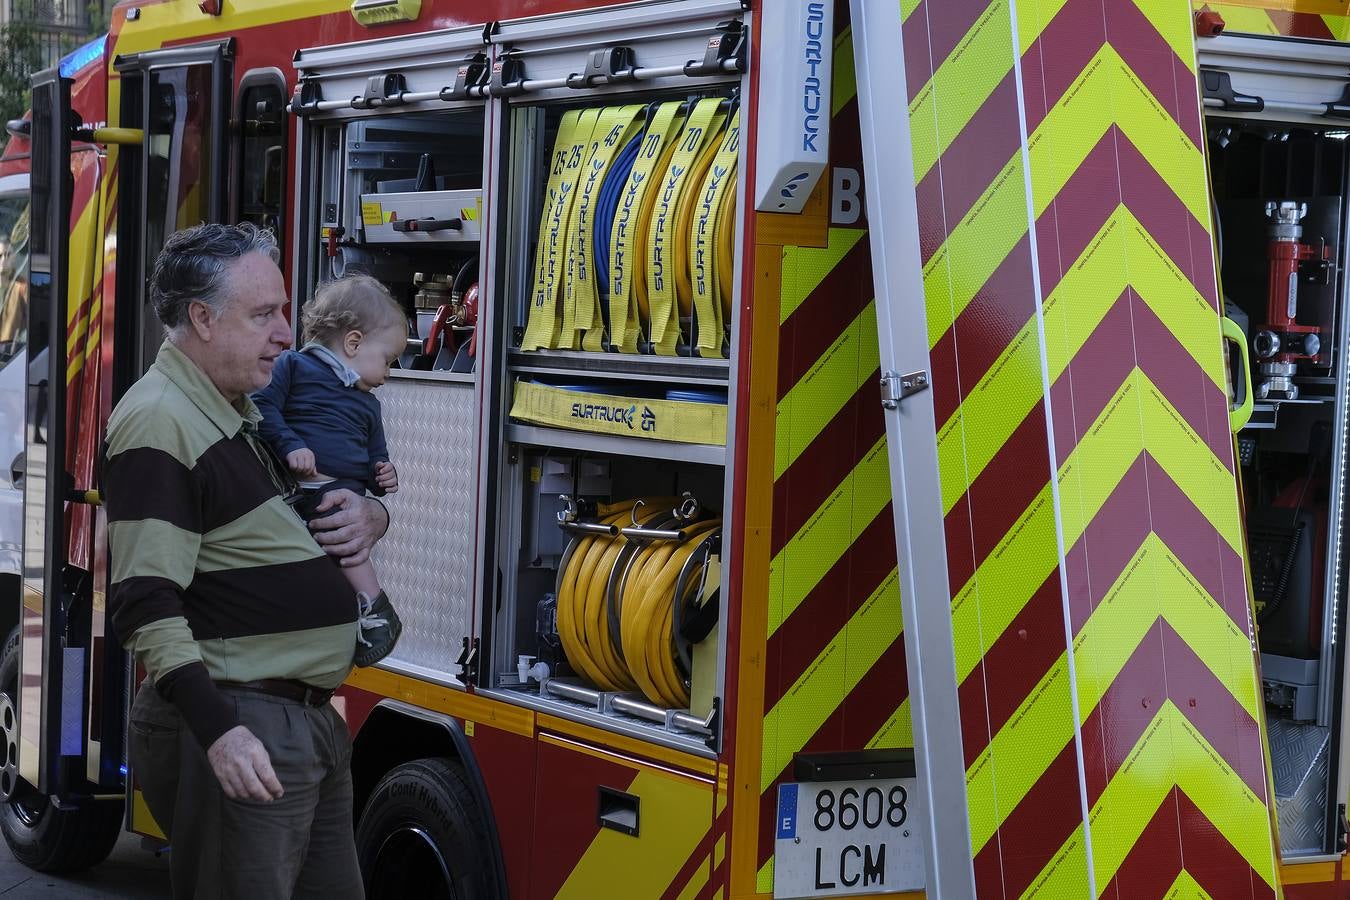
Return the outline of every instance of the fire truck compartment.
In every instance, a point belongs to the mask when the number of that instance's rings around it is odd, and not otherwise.
[[[1230,369],[1240,383],[1240,366],[1249,366],[1254,397],[1253,416],[1236,439],[1265,708],[1283,854],[1287,860],[1308,860],[1340,852],[1348,774],[1344,734],[1345,668],[1341,635],[1345,627],[1345,508],[1343,498],[1347,460],[1347,324],[1344,312],[1350,135],[1333,109],[1308,102],[1342,86],[1318,73],[1328,49],[1319,46],[1303,57],[1297,43],[1227,38],[1202,50],[1208,112],[1207,130],[1217,250],[1225,311],[1246,337],[1245,354],[1230,354]]]

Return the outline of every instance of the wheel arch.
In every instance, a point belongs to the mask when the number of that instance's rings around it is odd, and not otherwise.
[[[353,738],[352,772],[354,793],[353,813],[359,819],[373,790],[382,777],[398,765],[429,757],[446,757],[454,760],[462,766],[483,820],[484,830],[488,837],[496,883],[504,894],[507,878],[499,834],[485,780],[460,722],[451,716],[424,709],[402,701],[386,698],[377,703]]]

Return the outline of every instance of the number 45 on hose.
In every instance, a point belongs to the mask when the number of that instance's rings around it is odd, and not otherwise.
[[[913,752],[904,750],[798,756],[794,770],[797,782],[779,784],[772,888],[774,898],[801,898],[886,893],[924,888],[923,848],[918,833],[922,817],[917,816]]]

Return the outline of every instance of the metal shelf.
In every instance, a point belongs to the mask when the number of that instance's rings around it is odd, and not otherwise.
[[[643,457],[718,466],[726,466],[726,450],[724,446],[692,444],[597,434],[513,423],[507,426],[506,437],[509,442],[547,448],[561,448],[623,456]]]
[[[597,352],[546,350],[528,352],[512,349],[509,353],[509,366],[513,371],[543,374],[568,374],[584,372],[588,377],[694,383],[725,385],[729,379],[730,365],[729,360]]]

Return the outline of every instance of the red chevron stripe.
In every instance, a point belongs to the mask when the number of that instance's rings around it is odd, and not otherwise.
[[[1051,405],[1059,463],[1063,465],[1106,409],[1136,365],[1203,440],[1221,463],[1232,471],[1231,437],[1226,416],[1216,423],[1211,410],[1226,408],[1226,396],[1209,378],[1190,353],[1132,289],[1127,289],[1103,318],[1051,389]]]
[[[880,373],[879,367],[861,384],[852,397],[779,478],[774,485],[774,518],[770,553],[775,556],[821,507],[885,433],[883,411],[876,396]]]
[[[981,661],[959,686],[959,704],[962,710],[983,708],[985,716],[962,718],[964,764],[969,769],[991,742],[993,736],[1009,721],[1043,676],[1064,653],[1066,641],[1061,598],[1060,573],[1056,568],[992,645],[987,648]]]
[[[1174,788],[1160,806],[1127,856],[1113,881],[1105,889],[1102,896],[1116,900],[1143,900],[1163,897],[1184,869],[1211,898],[1273,900],[1275,892],[1181,789]]]
[[[1167,622],[1159,617],[1085,723],[1082,730],[1089,806],[1095,805],[1165,701],[1170,700],[1229,763],[1263,802],[1265,797],[1264,763],[1259,750],[1247,738],[1257,725]],[[976,873],[1000,871],[1009,897],[1020,897],[1081,822],[1074,743],[1070,740],[988,843],[975,857]],[[1130,900],[1153,894],[1121,894]],[[1175,871],[1166,883],[1175,881]]]
[[[1271,9],[1266,11],[1281,35],[1328,40],[1336,38],[1322,17],[1316,14],[1288,12]]]
[[[1073,633],[1077,635],[1153,530],[1241,629],[1246,627],[1246,601],[1241,558],[1226,544],[1195,505],[1145,451],[1129,469],[1078,541],[1067,551],[1064,569],[1069,587]],[[963,747],[968,768],[1065,651],[1059,573],[1056,569],[1003,633],[987,648],[982,662],[960,686],[961,708],[977,701],[985,705],[987,721],[963,723]],[[1167,510],[1165,515],[1150,515],[1150,508]]]
[[[955,505],[947,517],[958,516],[948,531],[948,537],[968,543],[971,549],[969,569],[957,571],[949,564],[949,574],[953,574],[951,589],[957,592],[997,547],[1050,481],[1050,464],[1044,405],[1039,401],[967,490],[965,506],[970,516],[969,522],[960,513],[962,504]]]
[[[1035,312],[1034,286],[1029,237],[1024,236],[994,272],[929,353],[934,373],[947,373],[946,377],[934,379],[935,420],[945,424]]]
[[[1028,130],[1033,132],[1079,77],[1104,44],[1109,43],[1197,148],[1202,138],[1196,78],[1132,0],[1069,0],[1023,56],[1023,75]]]
[[[926,57],[932,61],[931,67],[907,71],[909,104],[920,94],[940,64],[953,54],[964,39],[983,18],[993,4],[988,0],[923,0],[905,21],[902,30],[907,55],[911,46],[924,48],[920,58]]]
[[[1127,207],[1158,242],[1161,248],[1215,307],[1213,261],[1209,236],[1142,155],[1115,126],[1111,127],[1037,222],[1038,246],[1043,297],[1049,297],[1067,272],[1078,263],[1097,234],[1122,203],[1119,184],[1130,183],[1133,189]],[[1023,239],[934,347],[931,354],[935,372],[955,365],[959,348],[961,387],[968,392],[985,375],[1035,312],[1034,301],[1029,287],[1031,276],[1028,239]],[[964,396],[937,380],[934,397],[937,421],[946,422],[959,406]],[[1149,199],[1140,201],[1134,193],[1135,188]]]
[[[1021,802],[1014,809],[997,832],[975,856],[973,861],[978,897],[1019,898],[1044,867],[1046,861],[1059,851],[1082,821],[1077,762],[1074,746],[1071,741],[1062,750]]]
[[[768,640],[765,661],[765,709],[771,709],[815,661],[819,654],[844,627],[863,604],[896,567],[893,507],[888,503]]]
[[[925,266],[1020,148],[1019,122],[1017,113],[1015,77],[1011,69],[986,102],[954,139],[940,158],[916,187],[921,258]]]
[[[780,400],[816,365],[845,330],[861,313],[874,298],[869,239],[863,238],[852,247],[780,327],[778,388]]]
[[[905,642],[902,635],[890,645],[843,701],[805,744],[801,752],[814,753],[863,748],[886,723],[908,695]],[[762,866],[773,854],[778,783],[792,780],[792,764],[788,763],[778,774],[771,785],[761,794],[759,822],[758,866]]]
[[[914,98],[931,78],[934,71],[929,40],[926,2],[921,2],[904,24],[902,30],[902,42],[904,50],[904,60],[906,71],[907,103],[912,103]]]
[[[1078,263],[1103,226],[1122,202],[1172,261],[1213,306],[1214,277],[1212,244],[1209,234],[1124,133],[1112,125],[1037,221],[1038,247],[1043,296],[1049,298],[1062,279]],[[1128,197],[1123,193],[1122,185],[1129,185]]]

